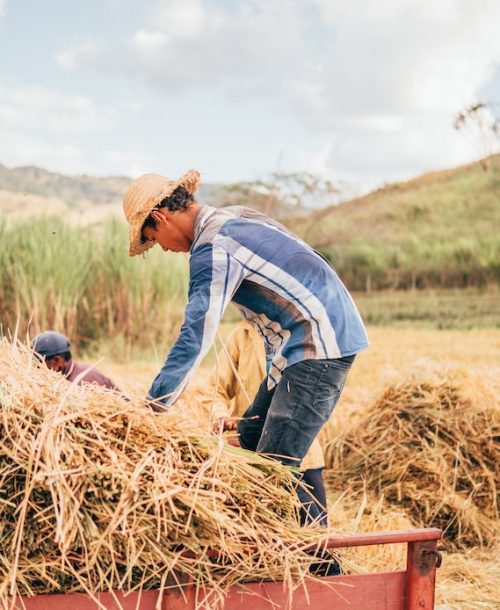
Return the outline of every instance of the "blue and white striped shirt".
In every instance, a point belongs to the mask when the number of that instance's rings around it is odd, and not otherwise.
[[[193,242],[190,252],[190,277],[185,319],[178,337],[150,390],[150,396],[168,405],[176,400],[213,343],[221,317],[228,303],[232,301],[243,316],[259,330],[266,344],[266,350],[274,352],[268,375],[269,390],[278,383],[285,368],[306,359],[332,359],[354,354],[367,347],[368,341],[363,322],[349,293],[329,263],[308,245],[277,222],[253,210],[237,206],[220,209],[202,205],[195,221]]]

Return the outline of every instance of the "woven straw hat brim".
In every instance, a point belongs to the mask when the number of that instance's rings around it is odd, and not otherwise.
[[[143,253],[157,243],[151,240],[141,244],[141,233],[144,222],[156,205],[173,193],[176,188],[183,187],[191,194],[198,190],[200,182],[200,173],[196,170],[190,170],[176,181],[157,174],[145,174],[133,181],[128,189],[123,201],[123,207],[125,215],[130,227],[129,234],[129,255],[133,256]]]

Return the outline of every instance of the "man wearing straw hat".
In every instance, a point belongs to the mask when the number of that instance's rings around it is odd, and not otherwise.
[[[146,174],[133,181],[124,198],[124,212],[130,227],[130,256],[141,254],[157,243],[166,251],[190,253],[190,277],[185,319],[177,339],[149,391],[154,410],[166,410],[179,396],[214,341],[221,316],[229,302],[233,302],[244,318],[256,328],[273,354],[268,372],[250,406],[238,424],[241,446],[269,455],[288,465],[298,467],[337,403],[355,356],[368,345],[365,328],[351,296],[331,266],[321,255],[279,223],[255,210],[237,206],[219,209],[199,204],[193,196],[199,186],[200,174],[192,169],[176,181],[156,174]],[[304,489],[299,487],[298,494],[307,515],[307,521],[321,519],[322,509]]]

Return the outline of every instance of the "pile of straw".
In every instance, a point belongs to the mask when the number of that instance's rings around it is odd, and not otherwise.
[[[228,586],[251,579],[284,579],[291,591],[306,575],[314,558],[303,549],[321,538],[321,528],[300,528],[298,522],[298,502],[292,488],[295,480],[289,470],[278,463],[252,453],[224,445],[219,437],[200,431],[175,415],[156,415],[136,401],[127,402],[121,395],[90,385],[76,386],[36,362],[27,349],[0,339],[0,600],[12,595],[55,592],[125,590],[179,585],[180,573],[192,578],[200,591],[205,586],[222,595]]]
[[[438,372],[427,367],[418,369],[402,381],[388,387],[378,399],[364,411],[354,424],[332,441],[327,448],[327,464],[333,469],[329,477],[332,485],[350,489],[359,496],[364,489],[405,510],[415,525],[426,527],[435,526],[443,529],[445,537],[458,548],[492,544],[498,533],[500,470],[498,443],[500,436],[500,411],[496,397],[467,373],[451,369]]]

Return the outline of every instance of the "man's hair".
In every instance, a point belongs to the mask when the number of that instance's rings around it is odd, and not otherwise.
[[[67,351],[59,354],[55,354],[49,357],[46,357],[46,361],[49,361],[56,357],[60,356],[66,361],[67,361],[71,360],[72,356],[70,351]]]
[[[154,207],[152,211],[162,208],[168,208],[166,209],[171,212],[187,210],[194,201],[194,196],[185,189],[186,188],[180,186],[176,188],[170,196],[162,200]],[[144,237],[143,232],[146,227],[156,228],[156,222],[150,214],[144,222],[141,231],[141,240],[143,244],[146,240]]]

